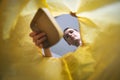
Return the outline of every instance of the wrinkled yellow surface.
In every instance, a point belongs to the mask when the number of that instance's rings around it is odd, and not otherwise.
[[[120,42],[120,15],[119,17],[120,11],[120,0],[81,0],[42,0],[0,0],[0,80],[120,80],[120,59],[119,61],[120,53],[120,48],[119,50],[120,45],[119,40]],[[41,51],[41,50],[34,46],[34,44],[29,36],[29,34],[31,31],[30,27],[30,23],[36,11],[39,7],[47,7],[51,12],[54,16],[56,16],[67,13],[68,14],[71,12],[76,12],[76,14],[80,23],[81,27],[80,28],[82,39],[85,45],[82,47],[78,47],[78,49],[74,52],[70,52],[66,54],[60,58],[48,57],[43,57]]]

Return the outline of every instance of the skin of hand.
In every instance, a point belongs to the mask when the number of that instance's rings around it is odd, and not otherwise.
[[[37,46],[41,48],[42,48],[43,44],[42,44],[47,38],[45,33],[43,32],[38,33],[36,32],[31,32],[30,35],[31,38],[32,36],[33,41],[35,44]]]
[[[33,41],[37,47],[38,46],[39,48],[43,48],[43,43],[47,38],[46,33],[42,32],[36,33],[38,32],[32,32],[31,31],[30,36],[33,40]],[[43,49],[44,51],[45,57],[51,57],[51,55],[52,57],[51,52],[49,48]]]

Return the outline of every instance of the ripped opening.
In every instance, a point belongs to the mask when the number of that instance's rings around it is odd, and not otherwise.
[[[74,29],[77,29],[79,32],[79,23],[77,17],[75,17],[70,14],[62,14],[64,15],[56,16],[55,18],[58,23],[60,26],[62,30],[63,30],[68,27],[70,27]],[[60,57],[65,54],[69,52],[72,52],[76,50],[76,47],[74,46],[67,45],[69,44],[62,38],[57,44],[52,47],[51,48],[52,53],[53,52],[52,56],[53,54],[53,57]]]

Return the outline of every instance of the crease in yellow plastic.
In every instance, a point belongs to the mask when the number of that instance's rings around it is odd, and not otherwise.
[[[73,80],[69,69],[67,64],[65,60],[63,59],[65,58],[61,58],[61,59],[63,63],[64,68],[63,69],[63,73],[62,72],[63,76],[66,78],[64,79]],[[66,71],[67,73],[67,77],[66,74],[64,74]]]
[[[81,33],[83,43],[87,43],[85,44],[89,43],[89,44],[94,42],[95,35],[96,36],[97,36],[96,32],[97,34],[96,29],[99,29],[96,24],[92,22],[92,21],[85,17],[78,17],[79,23],[80,21],[80,27],[81,25],[80,30],[80,35]],[[85,27],[86,26],[88,27]],[[88,33],[89,33],[89,34],[88,35]]]
[[[71,52],[69,53],[64,55],[63,58],[63,60],[64,58],[68,66],[69,71],[70,69],[70,73],[71,75],[73,80],[86,80],[94,71],[95,64],[95,60],[93,58],[91,53],[89,53],[89,49],[91,49],[87,46],[85,47],[81,47],[83,48],[79,47],[75,52]]]
[[[64,0],[46,0],[47,4],[48,4],[48,8],[51,12],[53,16],[56,16],[64,14],[68,14],[70,11],[70,10],[64,3],[63,4]]]
[[[63,0],[63,3],[69,8],[71,12],[77,12],[79,8],[81,1],[82,0]]]
[[[97,25],[87,18],[83,17],[76,17],[80,20],[79,21],[85,24],[91,26],[89,27],[93,27],[96,28],[97,26]]]

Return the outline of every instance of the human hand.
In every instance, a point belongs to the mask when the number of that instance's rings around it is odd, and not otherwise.
[[[38,45],[39,48],[43,48],[43,43],[46,39],[47,41],[47,37],[45,33],[43,32],[38,33],[36,32],[31,32],[30,35],[31,38],[32,36],[33,41],[37,47]],[[49,48],[45,48],[47,49],[44,49],[44,56],[49,57],[53,56],[52,55],[51,52]]]
[[[38,33],[36,32],[31,32],[30,35],[31,38],[32,36],[33,41],[37,47],[38,45],[39,48],[43,48],[43,43],[46,39],[47,41],[47,37],[45,33],[43,32]]]

